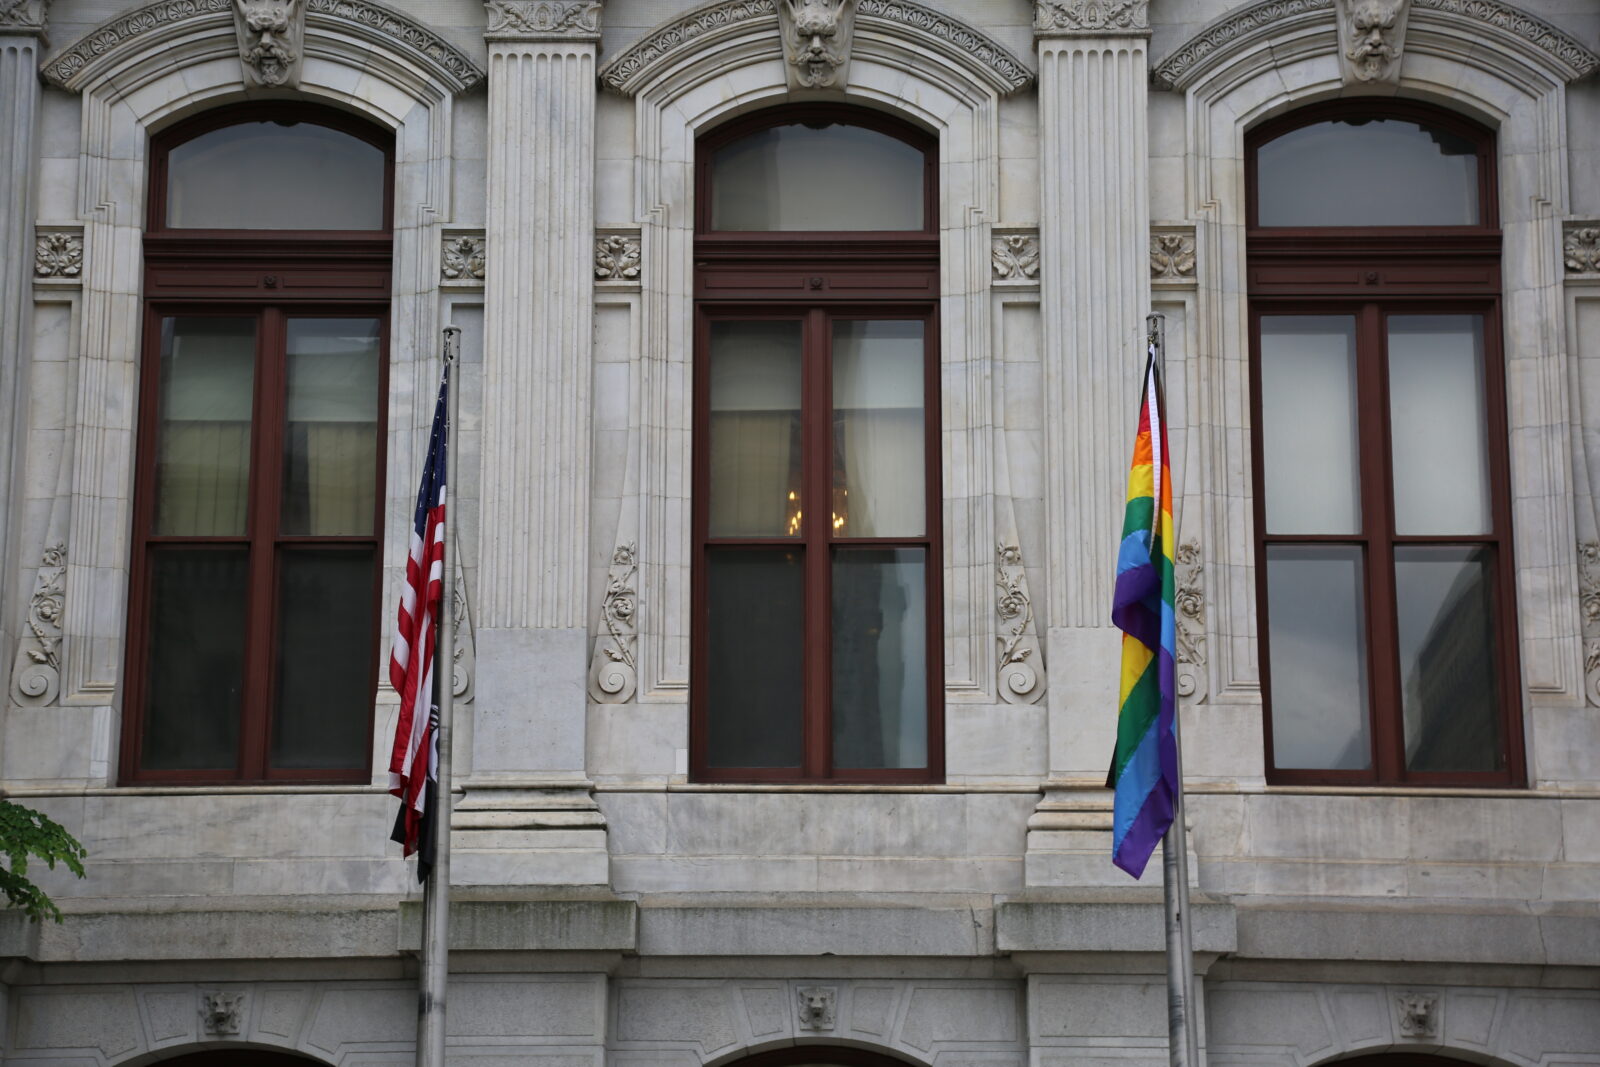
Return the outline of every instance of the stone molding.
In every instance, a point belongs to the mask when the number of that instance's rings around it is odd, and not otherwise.
[[[1192,288],[1196,282],[1196,250],[1194,230],[1192,226],[1178,227],[1157,227],[1152,229],[1149,246],[1151,283],[1153,287],[1170,288]]]
[[[43,37],[48,27],[48,0],[0,0],[0,35],[18,35],[23,34]]]
[[[994,285],[1038,285],[1041,250],[1037,229],[1013,230],[996,229],[992,235],[991,265]]]
[[[1001,543],[996,546],[996,611],[999,629],[998,634],[997,690],[1002,699],[1011,704],[1032,704],[1038,702],[1048,688],[1026,572],[1020,548],[1014,543]]]
[[[1036,37],[1075,35],[1109,36],[1114,35],[1149,35],[1148,0],[1037,0],[1035,5],[1034,30]]]
[[[1033,81],[1033,72],[1022,60],[981,31],[940,12],[906,0],[856,0],[857,29],[913,39],[976,70],[1003,95],[1021,90]],[[683,53],[703,51],[711,41],[739,35],[745,23],[777,21],[776,0],[718,0],[659,26],[601,69],[601,79],[609,88],[633,96]]]
[[[441,284],[454,287],[482,286],[486,275],[486,238],[482,230],[472,231],[446,231],[442,237],[441,258]]]
[[[36,281],[67,282],[77,283],[81,278],[83,268],[84,240],[81,228],[54,228],[38,227],[36,231],[33,274]]]
[[[1185,90],[1211,70],[1258,48],[1268,39],[1280,41],[1299,31],[1329,29],[1327,14],[1335,10],[1335,0],[1269,0],[1219,17],[1156,64],[1151,77],[1156,89]],[[1600,56],[1565,32],[1501,0],[1410,0],[1410,24],[1445,30],[1446,34],[1469,43],[1498,38],[1504,46],[1535,56],[1561,81],[1574,81],[1600,67]]]
[[[179,34],[200,30],[212,23],[232,25],[235,0],[163,0],[109,20],[51,56],[43,65],[42,75],[52,86],[79,92],[125,64],[150,53]],[[414,59],[450,92],[459,93],[477,84],[485,76],[475,63],[461,51],[408,16],[371,0],[305,0],[306,29],[342,32]]]
[[[486,41],[549,41],[572,40],[597,41],[600,36],[601,4],[596,0],[487,0],[485,5],[487,13]]]
[[[1588,220],[1567,223],[1564,227],[1563,244],[1563,258],[1566,271],[1571,274],[1600,274],[1600,221]]]
[[[12,674],[12,697],[25,706],[44,706],[54,703],[59,697],[61,666],[61,646],[65,605],[66,547],[58,542],[47,547],[43,552]]]

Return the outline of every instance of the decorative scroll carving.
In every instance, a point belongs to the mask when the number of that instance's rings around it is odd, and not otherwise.
[[[1040,646],[1035,625],[1025,569],[1020,550],[1015,544],[997,544],[996,564],[997,612],[999,621],[998,691],[1003,700],[1013,704],[1033,704],[1041,698],[1046,687]]]
[[[802,987],[797,990],[799,1028],[805,1030],[830,1030],[835,1027],[836,989],[831,987]]]
[[[645,72],[666,56],[681,49],[698,49],[698,38],[731,30],[742,24],[776,15],[776,0],[725,0],[694,10],[650,33],[601,70],[603,83],[628,95],[637,90]],[[1034,76],[1028,66],[991,38],[942,13],[907,0],[856,0],[855,18],[884,23],[899,29],[911,28],[933,38],[966,57],[1000,86],[1003,93],[1015,92],[1030,84]]]
[[[1435,994],[1401,993],[1396,998],[1400,1035],[1410,1038],[1432,1038],[1438,1035],[1438,998]]]
[[[483,236],[467,235],[457,235],[444,237],[441,266],[442,277],[445,281],[466,282],[480,281],[484,279],[486,270],[486,241]]]
[[[788,85],[792,89],[845,87],[853,33],[856,0],[776,0],[776,9],[785,56]]]
[[[1153,232],[1150,237],[1150,269],[1152,281],[1175,282],[1195,282],[1196,250],[1194,234],[1187,232]]]
[[[596,280],[621,282],[639,282],[641,273],[641,239],[636,235],[612,234],[597,235],[595,243],[594,270]]]
[[[1515,36],[1549,54],[1573,70],[1575,79],[1583,77],[1600,67],[1600,58],[1576,39],[1527,12],[1498,0],[1411,0],[1412,9],[1424,9],[1460,15],[1497,28]]]
[[[241,993],[202,993],[200,997],[200,1013],[203,1031],[208,1034],[221,1036],[238,1034],[241,1027],[241,1018],[245,995]]]
[[[601,4],[595,0],[486,0],[487,18],[486,39],[496,40],[517,39],[599,39]]]
[[[1038,0],[1035,6],[1035,32],[1042,35],[1071,34],[1108,34],[1148,31],[1148,0]]]
[[[1564,261],[1567,271],[1579,273],[1600,273],[1600,226],[1579,224],[1566,227],[1563,247]]]
[[[36,239],[34,272],[36,277],[47,278],[76,279],[80,277],[83,263],[84,241],[82,233],[58,232],[38,233]]]
[[[293,88],[299,84],[299,69],[304,31],[304,0],[235,0],[234,17],[246,85]]]
[[[1579,589],[1585,673],[1585,693],[1590,704],[1600,706],[1600,541],[1591,540],[1578,543]]]
[[[65,580],[66,550],[63,543],[54,543],[44,550],[13,670],[13,695],[18,702],[27,706],[46,706],[56,701],[60,687],[62,625],[65,605]]]
[[[0,33],[25,33],[42,35],[47,27],[47,0],[0,0]]]
[[[1186,540],[1178,546],[1175,555],[1175,585],[1174,604],[1176,628],[1176,678],[1178,694],[1197,704],[1203,702],[1207,694],[1203,572],[1203,560],[1200,546],[1193,540]]]
[[[603,631],[596,640],[589,676],[589,694],[594,701],[604,703],[625,703],[633,696],[637,685],[635,650],[637,627],[637,595],[635,584],[637,569],[637,544],[630,543],[617,547],[612,558],[601,608],[601,624]]]
[[[457,701],[464,703],[471,700],[475,673],[475,633],[472,621],[465,572],[458,566],[456,570],[452,600],[454,648],[452,660],[452,692]]]
[[[1341,64],[1346,82],[1398,84],[1408,11],[1407,0],[1336,0]]]
[[[991,264],[994,278],[998,281],[1023,282],[1037,281],[1039,269],[1040,250],[1039,239],[1036,233],[993,234],[992,241]]]

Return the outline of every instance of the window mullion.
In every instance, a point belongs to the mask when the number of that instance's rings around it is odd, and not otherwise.
[[[273,580],[276,569],[277,496],[279,472],[283,348],[285,344],[284,316],[278,308],[267,308],[262,311],[257,354],[257,372],[252,413],[253,426],[251,487],[247,530],[250,538],[244,691],[242,695],[240,740],[242,776],[253,779],[265,778],[267,770],[267,734],[272,687],[272,649],[276,635]]]
[[[1363,306],[1358,337],[1358,397],[1362,414],[1361,457],[1364,528],[1367,538],[1367,580],[1369,591],[1369,648],[1371,679],[1369,702],[1373,718],[1374,768],[1379,782],[1395,782],[1403,776],[1404,749],[1398,657],[1398,628],[1394,583],[1394,517],[1384,314],[1380,304]]]
[[[827,314],[815,307],[807,312],[802,334],[802,445],[803,513],[802,535],[805,545],[805,637],[804,764],[803,777],[825,778],[831,775],[831,678],[830,513],[832,457],[831,394],[828,378]]]

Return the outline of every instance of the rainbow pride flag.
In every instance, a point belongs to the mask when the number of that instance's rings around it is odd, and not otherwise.
[[[1137,879],[1171,823],[1180,790],[1176,730],[1175,639],[1173,550],[1175,539],[1171,500],[1171,472],[1162,387],[1153,346],[1146,367],[1113,595],[1112,622],[1123,631],[1117,740],[1106,786],[1114,790],[1113,863]]]

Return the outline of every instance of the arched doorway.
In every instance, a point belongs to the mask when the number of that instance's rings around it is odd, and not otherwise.
[[[908,1067],[909,1061],[862,1049],[842,1046],[802,1045],[782,1048],[756,1054],[731,1063],[726,1067]]]

